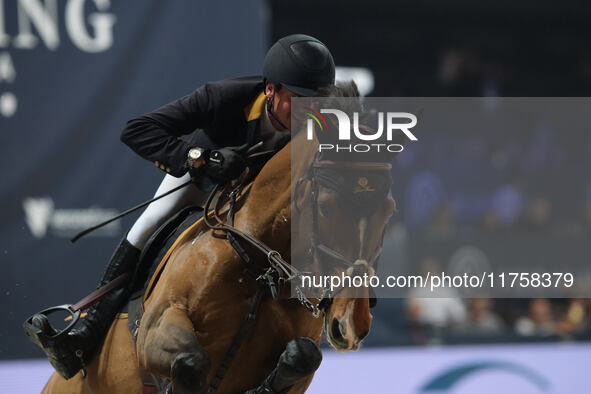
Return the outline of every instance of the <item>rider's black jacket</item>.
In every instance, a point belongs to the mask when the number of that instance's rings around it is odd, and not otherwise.
[[[242,145],[247,142],[251,145],[257,142],[257,134],[259,130],[259,121],[264,111],[265,97],[262,77],[244,77],[205,84],[192,93],[137,118],[130,120],[121,135],[121,140],[142,157],[152,162],[162,170],[179,178],[187,172],[186,163],[189,149],[196,146],[207,149]]]

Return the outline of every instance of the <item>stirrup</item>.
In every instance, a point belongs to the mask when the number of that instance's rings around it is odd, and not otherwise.
[[[26,334],[32,342],[44,348],[51,342],[55,342],[68,334],[79,320],[81,315],[81,310],[76,311],[72,310],[72,305],[65,304],[63,305],[55,306],[38,312],[31,316],[24,322],[23,327]],[[72,318],[70,323],[62,330],[52,335],[49,335],[41,329],[32,324],[33,317],[40,314],[46,316],[59,311],[65,311],[70,314]]]

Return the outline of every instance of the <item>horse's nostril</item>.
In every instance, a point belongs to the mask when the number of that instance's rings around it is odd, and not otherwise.
[[[331,326],[331,334],[334,339],[343,339],[343,334],[341,330],[341,325],[337,319],[335,318],[334,317]]]
[[[359,335],[358,336],[358,340],[361,341],[369,334],[369,331],[367,331],[363,333]]]

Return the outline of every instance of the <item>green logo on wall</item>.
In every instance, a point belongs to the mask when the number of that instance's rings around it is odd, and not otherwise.
[[[512,363],[506,362],[499,362],[491,361],[489,362],[483,362],[471,363],[455,367],[440,374],[426,384],[421,388],[421,392],[446,391],[450,389],[459,382],[471,375],[488,370],[502,370],[522,377],[530,382],[542,391],[547,391],[550,386],[549,382],[537,373],[526,367]]]

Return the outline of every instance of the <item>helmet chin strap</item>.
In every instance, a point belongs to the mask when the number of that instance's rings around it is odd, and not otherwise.
[[[274,112],[272,107],[273,107],[274,98],[267,98],[266,104],[267,106],[267,111],[268,115],[278,123],[284,130],[288,130],[289,128],[280,121]]]

